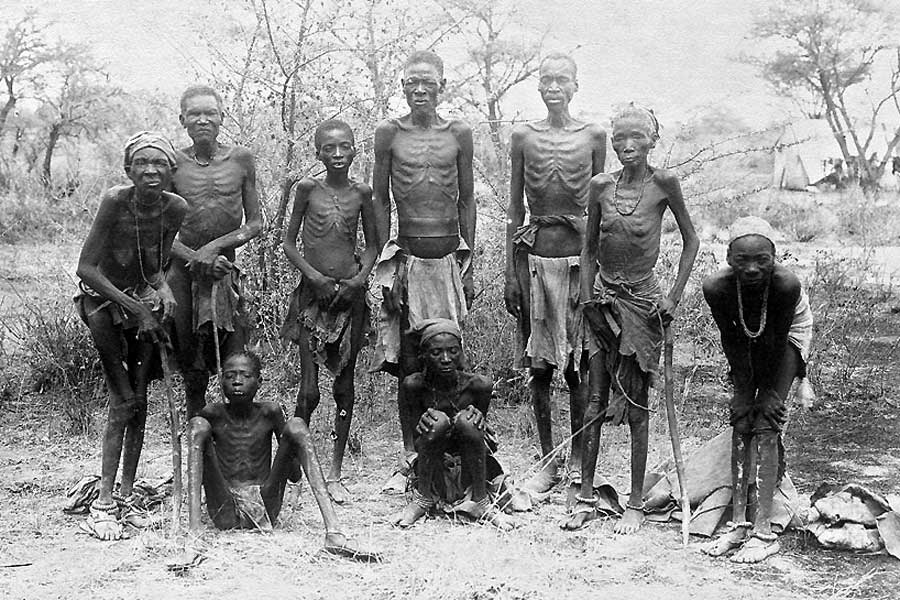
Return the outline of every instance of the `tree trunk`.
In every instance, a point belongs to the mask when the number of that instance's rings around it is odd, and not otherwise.
[[[17,98],[13,95],[9,94],[6,102],[2,108],[0,108],[0,134],[2,134],[5,124],[9,114],[15,106],[17,102]]]
[[[61,123],[54,123],[50,128],[48,141],[44,157],[41,175],[41,181],[46,191],[49,190],[52,184],[51,167],[52,158],[54,150],[60,136],[61,127]]]

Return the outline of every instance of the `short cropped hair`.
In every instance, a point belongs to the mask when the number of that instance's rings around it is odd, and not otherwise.
[[[573,74],[577,77],[577,65],[573,57],[569,54],[558,51],[547,53],[542,59],[539,66],[539,70],[543,67],[545,63],[551,60],[562,60],[567,62],[572,66]]]
[[[647,120],[651,132],[655,140],[659,139],[659,133],[660,125],[652,109],[637,105],[633,102],[631,102],[616,113],[612,119],[612,125],[622,119],[629,117],[636,117]]]
[[[434,52],[430,50],[419,50],[411,53],[408,57],[403,66],[404,71],[412,65],[420,63],[426,63],[432,65],[437,69],[439,75],[443,80],[444,74],[444,64],[442,59]]]
[[[229,361],[236,358],[243,357],[249,359],[253,367],[256,376],[260,378],[262,366],[261,360],[257,354],[249,350],[241,350],[230,354],[223,360],[223,365]]]
[[[321,148],[321,139],[325,132],[336,130],[340,130],[345,132],[350,136],[351,142],[355,143],[354,134],[352,128],[344,121],[337,119],[329,119],[319,124],[314,133],[314,144],[317,151]]]
[[[189,87],[182,93],[180,101],[180,109],[183,115],[185,110],[187,101],[188,99],[199,96],[211,96],[216,99],[219,110],[221,111],[223,107],[223,102],[219,93],[213,88],[207,85],[194,85]]]

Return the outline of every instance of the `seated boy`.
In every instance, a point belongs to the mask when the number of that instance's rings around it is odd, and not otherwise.
[[[301,281],[291,296],[288,314],[280,335],[299,344],[301,380],[295,415],[308,423],[319,402],[318,369],[322,365],[334,375],[333,396],[336,406],[333,456],[326,484],[330,497],[337,503],[344,503],[350,497],[341,480],[342,461],[350,429],[354,400],[354,375],[357,356],[363,343],[368,316],[365,295],[367,278],[375,262],[377,247],[377,234],[371,188],[367,185],[348,178],[348,171],[355,155],[353,131],[344,121],[330,120],[319,125],[314,136],[317,157],[328,171],[325,179],[305,178],[298,183],[294,206],[284,240],[284,252],[301,273]],[[361,221],[366,245],[361,257],[357,257],[357,232]],[[296,245],[302,222],[302,253]]]
[[[394,521],[397,526],[407,528],[440,504],[458,505],[462,512],[462,502],[468,500],[464,512],[476,519],[490,523],[502,529],[511,529],[510,520],[491,503],[487,490],[489,456],[485,420],[489,405],[492,386],[488,378],[459,370],[464,359],[459,325],[448,319],[429,319],[420,326],[420,345],[424,370],[407,376],[401,384],[417,423],[414,438],[417,457],[413,464],[415,477],[412,500]],[[446,460],[454,455],[460,455],[459,470],[446,468]],[[499,465],[491,458],[492,475],[499,475]]]
[[[191,531],[196,534],[200,528],[201,483],[206,493],[207,511],[218,529],[244,528],[271,529],[280,512],[287,480],[299,481],[298,462],[302,465],[325,522],[325,551],[361,561],[380,561],[380,554],[361,550],[340,531],[335,511],[326,491],[324,479],[315,455],[312,439],[306,424],[298,417],[286,421],[278,403],[255,401],[260,382],[260,360],[251,352],[240,352],[227,357],[223,366],[222,391],[229,402],[206,405],[190,422],[190,434],[188,478],[189,519]],[[272,457],[273,435],[280,442],[273,462]]]

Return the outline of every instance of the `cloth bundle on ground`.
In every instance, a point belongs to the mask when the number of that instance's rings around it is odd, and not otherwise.
[[[685,461],[685,475],[691,509],[690,533],[710,537],[731,518],[732,485],[731,476],[731,462],[732,430],[729,428],[707,442]],[[676,472],[671,460],[647,474],[645,483],[644,506],[648,521],[664,522],[672,519],[679,520],[683,517],[679,504],[681,493]],[[797,527],[803,525],[798,516],[800,508],[798,494],[789,476],[785,474],[775,492],[771,520],[773,531],[780,533],[791,527]]]
[[[849,484],[842,487],[823,483],[812,496],[806,530],[813,534],[822,546],[827,548],[863,552],[879,552],[884,551],[900,559],[900,497],[894,496],[887,499],[861,485]]]
[[[116,519],[120,527],[119,537],[129,537],[129,528],[142,529],[162,523],[162,516],[150,514],[159,505],[171,494],[173,481],[172,477],[154,481],[141,479],[134,483],[132,494],[126,498],[114,493],[117,508],[112,512],[92,511],[90,506],[99,495],[100,476],[90,475],[82,478],[68,490],[63,510],[66,514],[77,515],[88,514],[87,518],[78,525],[86,533],[98,537],[94,530],[94,521]]]

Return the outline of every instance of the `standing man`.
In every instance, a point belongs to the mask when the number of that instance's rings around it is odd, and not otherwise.
[[[235,265],[235,249],[260,234],[261,218],[256,186],[254,158],[247,148],[223,145],[217,140],[223,117],[222,99],[215,90],[207,86],[191,86],[182,94],[179,120],[194,143],[178,152],[174,188],[188,202],[189,210],[172,248],[173,258],[166,277],[177,302],[174,326],[176,353],[185,384],[188,418],[196,415],[203,406],[210,373],[216,372],[213,326],[217,327],[221,357],[245,349],[247,326],[239,272]]]
[[[786,399],[794,379],[804,377],[812,334],[812,315],[808,299],[797,277],[775,259],[774,231],[765,220],[755,217],[739,218],[732,227],[727,254],[728,267],[707,277],[703,283],[703,293],[720,333],[734,388],[729,417],[733,428],[732,448],[733,518],[726,533],[703,548],[706,553],[717,557],[739,547],[731,560],[740,563],[758,563],[781,550],[778,539],[771,526],[774,493],[784,475],[784,450],[781,433],[786,421]],[[754,521],[748,521],[748,502],[753,487],[758,502]]]
[[[504,295],[507,311],[517,319],[517,367],[529,366],[531,391],[544,465],[542,470],[524,484],[524,490],[545,493],[558,481],[557,462],[549,455],[554,447],[551,429],[550,386],[555,369],[563,369],[570,396],[572,447],[566,474],[570,484],[580,481],[581,459],[581,434],[586,388],[586,361],[582,360],[583,325],[579,301],[579,261],[585,230],[585,219],[591,178],[605,168],[606,134],[599,126],[574,120],[569,113],[569,104],[578,87],[576,64],[569,54],[551,53],[540,64],[538,89],[549,113],[545,120],[516,126],[511,137],[511,174],[506,243],[506,282]],[[529,222],[523,226],[526,210],[524,198],[528,201]]]
[[[376,267],[375,292],[383,297],[377,317],[378,338],[372,370],[386,370],[403,381],[406,376],[420,370],[417,344],[408,332],[430,318],[446,318],[460,324],[465,318],[474,293],[470,255],[474,244],[476,213],[473,191],[473,146],[471,128],[461,121],[444,119],[436,112],[439,96],[445,89],[442,59],[430,50],[411,53],[405,64],[402,85],[410,111],[404,117],[388,119],[379,124],[375,132],[375,165],[373,177],[373,190],[380,244],[384,247]],[[405,401],[403,386],[398,386],[398,406],[405,453],[398,471],[388,484],[389,489],[403,489],[411,458],[415,452],[413,436],[417,420]],[[398,236],[389,242],[391,219],[391,192],[398,215]]]

